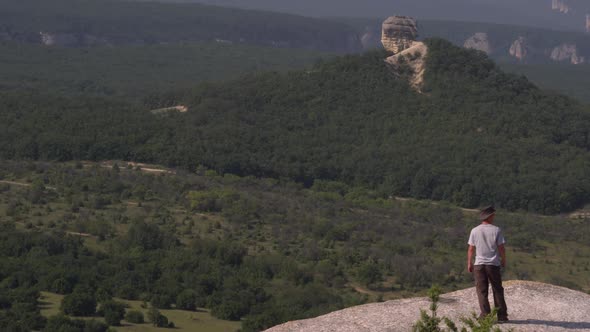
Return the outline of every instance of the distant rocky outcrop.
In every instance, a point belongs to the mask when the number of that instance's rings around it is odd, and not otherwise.
[[[552,10],[557,11],[561,13],[569,13],[571,10],[571,8],[569,4],[564,0],[552,0]]]
[[[392,16],[385,20],[382,26],[382,42],[383,46],[386,50],[395,53],[385,61],[391,66],[397,74],[408,76],[410,85],[417,90],[420,91],[423,84],[423,79],[426,66],[425,59],[428,49],[424,43],[416,41],[418,34],[417,23],[415,19],[405,16]]]
[[[483,32],[478,32],[471,36],[465,41],[463,46],[466,48],[474,49],[482,51],[488,54],[492,53],[492,47],[487,33]]]
[[[74,47],[81,47],[103,45],[108,45],[110,44],[106,39],[87,34],[73,33],[57,33],[45,32],[41,31],[39,34],[39,41],[42,45],[49,46]]]
[[[562,62],[567,61],[573,64],[580,64],[585,63],[585,57],[579,55],[577,47],[575,44],[565,43],[556,47],[552,50],[550,54],[550,58],[555,61]]]
[[[60,34],[44,32],[39,32],[41,44],[48,46],[76,46],[79,44],[78,39],[75,35],[71,34]]]
[[[527,42],[525,37],[520,36],[520,37],[513,42],[509,50],[509,54],[514,57],[518,59],[520,61],[524,61],[527,57],[529,51],[528,48]]]
[[[542,283],[521,281],[509,281],[504,284],[509,314],[510,322],[501,326],[503,330],[512,329],[519,332],[527,332],[590,331],[590,295],[565,288]],[[290,322],[271,328],[267,332],[401,332],[411,331],[412,326],[419,318],[421,309],[428,310],[429,304],[428,298],[411,298],[377,303],[373,303],[349,308],[311,319]],[[446,316],[457,322],[462,317],[469,317],[472,312],[478,311],[477,299],[474,287],[446,294],[441,296],[438,312],[440,316]],[[490,302],[493,303],[492,295],[490,290]]]
[[[366,27],[364,32],[361,36],[360,39],[363,50],[365,50],[373,48],[379,44],[378,41],[379,39],[377,35],[373,30],[368,27]]]
[[[418,35],[418,30],[416,20],[410,17],[404,16],[392,16],[385,20],[382,25],[382,36],[381,41],[385,49],[396,54],[412,46]]]

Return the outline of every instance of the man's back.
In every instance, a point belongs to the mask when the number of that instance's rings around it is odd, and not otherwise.
[[[500,255],[498,247],[506,242],[500,228],[491,224],[482,224],[472,229],[469,239],[468,244],[476,248],[476,254],[475,265],[491,265],[500,266]]]

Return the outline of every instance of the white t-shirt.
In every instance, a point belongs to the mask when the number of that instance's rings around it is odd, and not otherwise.
[[[472,229],[469,239],[468,244],[476,247],[476,254],[475,265],[490,265],[501,266],[501,261],[498,247],[506,242],[505,241],[501,229],[495,225],[489,224],[482,224]]]

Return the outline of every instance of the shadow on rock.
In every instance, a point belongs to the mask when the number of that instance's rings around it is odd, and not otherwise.
[[[578,322],[556,321],[539,320],[531,319],[526,320],[512,320],[508,323],[519,325],[541,325],[557,327],[572,329],[590,329],[590,322]]]

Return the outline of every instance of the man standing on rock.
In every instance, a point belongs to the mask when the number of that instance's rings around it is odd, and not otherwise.
[[[480,216],[481,224],[472,229],[468,242],[469,246],[467,255],[468,261],[468,272],[473,273],[476,283],[476,290],[481,311],[480,318],[484,317],[491,313],[490,305],[488,299],[488,289],[490,283],[492,287],[495,307],[498,309],[498,322],[508,322],[507,308],[504,296],[504,289],[502,285],[501,267],[505,267],[506,263],[505,247],[504,246],[505,241],[501,229],[493,224],[495,216],[495,208],[491,206],[484,209],[480,212]],[[475,252],[475,263],[473,263],[473,258]]]

